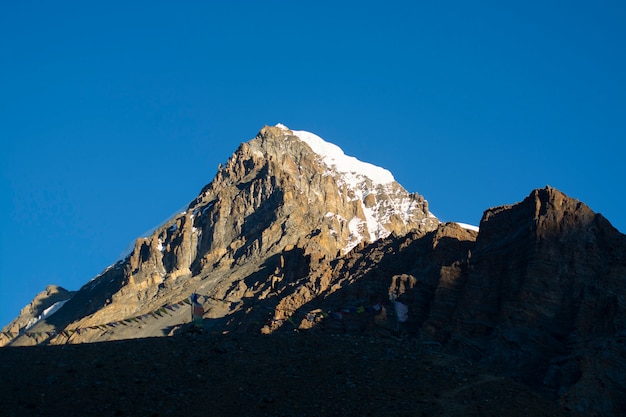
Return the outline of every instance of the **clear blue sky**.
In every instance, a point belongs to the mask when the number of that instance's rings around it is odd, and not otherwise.
[[[626,134],[626,3],[619,1],[415,1],[355,2],[239,1],[53,2],[0,0],[0,193],[0,327],[6,324],[50,282],[75,290],[112,263],[131,241],[191,201],[241,143],[254,137],[263,125],[281,122],[294,129],[311,131],[340,146],[348,154],[389,169],[406,189],[423,194],[440,220],[478,224],[485,208],[520,201],[533,189],[549,184],[604,214],[621,232],[626,231],[624,147]]]

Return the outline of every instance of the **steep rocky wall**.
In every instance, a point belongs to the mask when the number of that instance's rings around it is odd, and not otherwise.
[[[453,224],[440,225],[434,232],[393,237],[357,247],[354,251],[315,271],[277,305],[274,317],[279,319],[274,330],[295,325],[283,319],[291,316],[300,328],[319,327],[332,331],[362,333],[398,329],[391,303],[375,315],[354,313],[355,308],[386,302],[392,295],[409,307],[409,318],[399,329],[429,342],[439,343],[448,352],[464,356],[520,380],[570,409],[585,415],[613,416],[625,409],[626,377],[626,237],[611,226],[606,219],[579,202],[550,187],[533,191],[522,203],[494,208],[485,212],[478,235]],[[342,314],[312,324],[305,316],[310,311],[336,311]]]
[[[450,351],[463,354],[483,363],[500,369],[534,387],[550,394],[572,409],[580,411],[601,410],[601,415],[615,415],[616,410],[626,409],[626,403],[618,393],[626,392],[625,378],[615,377],[626,370],[624,327],[626,318],[626,237],[613,228],[601,215],[593,213],[588,207],[554,189],[547,187],[534,192],[520,204],[489,209],[484,214],[475,248],[471,252],[467,270],[452,281],[457,296],[445,302],[448,316],[432,314],[424,329],[427,335],[446,344]],[[602,346],[602,359],[598,358],[598,346]]]

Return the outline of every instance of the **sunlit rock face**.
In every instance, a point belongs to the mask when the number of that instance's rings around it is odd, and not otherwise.
[[[254,140],[242,145],[189,208],[188,215],[193,217],[193,226],[201,237],[197,241],[197,262],[192,266],[196,272],[217,264],[228,265],[244,260],[249,257],[279,252],[303,239],[316,241],[324,256],[335,256],[349,251],[361,242],[372,242],[393,233],[405,233],[413,229],[425,232],[434,228],[438,222],[428,211],[427,202],[420,196],[408,193],[396,182],[388,171],[346,156],[339,148],[307,132],[294,132],[282,127],[265,127]]]
[[[139,238],[126,256],[84,285],[59,313],[39,325],[48,334],[68,329],[87,328],[143,314],[165,304],[184,299],[194,290],[236,303],[243,297],[267,296],[270,289],[277,298],[277,288],[306,276],[321,265],[366,244],[394,234],[405,234],[410,231],[421,235],[436,228],[439,222],[428,210],[428,204],[421,195],[408,192],[396,182],[389,171],[345,155],[341,149],[309,132],[293,131],[282,125],[264,127],[254,139],[242,144],[185,210],[158,227],[149,235]],[[115,328],[103,335],[96,332],[82,332],[70,335],[72,341],[91,341],[124,337],[138,337],[163,334],[143,328],[131,334]],[[217,316],[231,314],[234,307],[223,303],[210,311]],[[50,343],[64,343],[69,339],[66,332],[46,340]],[[42,338],[23,338],[13,343],[40,343]]]

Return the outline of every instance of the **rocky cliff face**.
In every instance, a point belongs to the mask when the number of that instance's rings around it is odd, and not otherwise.
[[[522,203],[486,210],[478,233],[464,229],[454,223],[444,224],[423,236],[411,234],[386,239],[352,252],[335,262],[328,273],[326,289],[305,304],[306,311],[338,311],[338,316],[320,322],[323,329],[345,332],[379,332],[383,329],[397,329],[421,338],[425,343],[440,346],[446,352],[464,356],[523,382],[581,415],[614,416],[626,408],[626,331],[626,237],[611,226],[602,215],[594,213],[582,203],[550,187],[533,191]],[[391,297],[408,306],[409,316],[406,322],[397,324]],[[373,314],[353,314],[362,306],[382,305],[380,312]],[[302,329],[310,326],[308,319],[297,323]],[[292,302],[289,306],[293,310],[299,303]]]
[[[608,415],[626,408],[624,397],[616,394],[626,392],[626,343],[625,325],[626,314],[626,237],[611,226],[602,215],[593,213],[587,206],[551,188],[533,191],[524,201],[514,206],[498,207],[485,212],[475,246],[467,260],[467,268],[455,281],[454,293],[446,301],[446,316],[433,312],[440,320],[426,322],[424,328],[430,336],[446,344],[451,350],[464,353],[484,363],[506,369],[509,374],[533,386],[547,390],[565,404],[578,411],[603,410]]]
[[[204,331],[270,333],[288,329],[380,335],[407,334],[450,353],[464,356],[523,382],[570,409],[588,415],[614,416],[626,407],[626,237],[582,203],[550,187],[536,190],[520,203],[486,210],[477,233],[453,223],[442,224],[429,213],[426,201],[397,184],[389,172],[352,159],[314,135],[277,126],[264,128],[254,139],[242,145],[186,209],[148,236],[137,240],[132,253],[83,286],[58,311],[32,325],[27,336],[0,339],[1,344],[74,343],[174,334],[183,331],[190,320],[188,308],[178,308],[191,292],[199,293],[204,310]],[[408,306],[408,319],[399,324],[393,302]],[[28,313],[9,325],[21,332],[35,313]]]

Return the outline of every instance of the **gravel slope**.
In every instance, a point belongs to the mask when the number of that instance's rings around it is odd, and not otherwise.
[[[322,333],[281,333],[268,336],[197,334],[187,333],[172,337],[61,346],[9,347],[0,349],[0,414],[7,416],[266,416],[497,416],[566,416],[570,415],[513,380],[492,375],[465,360],[436,352],[412,339],[377,338],[330,335]]]

